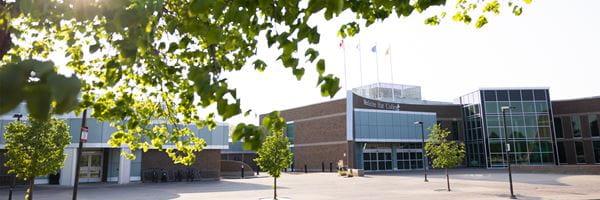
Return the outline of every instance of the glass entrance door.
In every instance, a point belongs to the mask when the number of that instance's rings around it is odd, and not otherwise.
[[[365,171],[380,171],[393,170],[392,165],[392,160],[391,149],[366,149],[363,154],[363,167]]]
[[[397,158],[398,169],[401,170],[422,169],[423,169],[423,157],[422,150],[420,149],[398,149],[397,156],[396,154]]]
[[[84,151],[81,156],[80,163],[80,167],[79,182],[100,182],[102,175],[102,161],[103,157],[101,151]]]

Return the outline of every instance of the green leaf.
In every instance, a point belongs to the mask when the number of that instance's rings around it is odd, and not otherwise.
[[[94,53],[99,49],[100,45],[97,43],[93,45],[90,45],[89,47],[89,51],[90,53]]]
[[[35,84],[37,85],[32,85],[25,88],[26,96],[25,98],[27,103],[27,108],[29,113],[33,118],[41,120],[46,120],[50,117],[51,101],[51,93],[49,88],[47,85],[43,85]]]
[[[263,72],[266,68],[267,67],[265,62],[259,59],[257,59],[257,60],[253,62],[254,66],[254,68],[260,72]]]
[[[325,71],[325,60],[321,59],[320,59],[317,64],[317,72],[320,74],[318,75],[322,75]]]
[[[436,16],[430,17],[426,19],[424,23],[429,25],[436,26],[434,25],[439,25],[440,21],[437,15]]]
[[[82,86],[81,81],[77,77],[73,76],[67,78],[63,76],[59,75],[53,75],[48,78],[48,82],[52,96],[52,98],[56,103],[53,112],[60,114],[65,113],[70,111],[76,107],[78,102],[78,95],[80,91]]]
[[[206,14],[210,8],[211,8],[214,3],[214,0],[193,0],[191,3],[191,14],[196,15],[202,14]]]
[[[532,0],[522,0],[527,4],[531,4],[532,2]]]
[[[477,21],[476,24],[476,28],[480,28],[484,26],[484,25],[488,23],[487,18],[485,16],[481,15]]]
[[[26,82],[26,77],[27,72],[22,69],[19,65],[15,64],[11,64],[4,66],[0,67],[0,114],[3,114],[12,110],[25,98],[25,94],[23,90]]]
[[[319,52],[312,48],[308,48],[305,52],[305,56],[309,56],[309,59],[307,59],[311,62],[315,62],[313,61],[319,56]]]
[[[303,68],[294,68],[293,71],[294,77],[295,75],[297,80],[301,80],[301,79],[305,72],[305,69]]]

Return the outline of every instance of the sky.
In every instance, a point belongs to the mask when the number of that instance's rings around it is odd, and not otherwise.
[[[438,26],[430,26],[423,23],[424,19],[436,10],[423,14],[413,15],[407,18],[391,18],[366,28],[362,27],[360,35],[344,39],[345,51],[338,46],[341,40],[336,34],[340,25],[353,19],[352,13],[344,13],[338,18],[328,21],[321,18],[310,22],[318,25],[321,36],[320,44],[316,47],[326,62],[327,68],[326,73],[332,73],[339,77],[342,88],[333,99],[345,98],[345,90],[379,81],[383,82],[416,85],[421,86],[423,99],[428,100],[452,102],[455,98],[484,87],[549,87],[551,99],[555,100],[596,96],[600,95],[600,22],[600,1],[590,0],[574,0],[568,1],[546,0],[536,1],[525,7],[522,16],[514,16],[507,8],[500,15],[489,18],[490,23],[480,29],[447,19]],[[290,71],[274,60],[279,51],[267,48],[263,41],[257,51],[269,66],[264,72],[258,72],[249,67],[241,71],[227,74],[231,86],[237,89],[243,108],[250,109],[259,114],[333,100],[328,97],[322,97],[316,84],[317,74],[313,64],[300,62],[307,69],[302,81],[297,81]],[[255,115],[245,117],[236,117],[226,122],[230,123],[259,123]],[[370,51],[377,44],[378,55]],[[391,46],[391,58],[384,53]],[[305,44],[298,52],[304,52]],[[360,51],[356,48],[360,40]]]

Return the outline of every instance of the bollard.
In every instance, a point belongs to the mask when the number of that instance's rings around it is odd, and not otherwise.
[[[305,173],[309,172],[307,170],[307,165],[305,163],[304,168]]]
[[[241,168],[241,177],[243,180],[244,176],[244,166],[242,163]]]
[[[322,164],[322,172],[325,172],[325,166],[323,161]]]
[[[332,163],[330,161],[329,166],[329,171],[332,172],[333,172],[332,169]]]

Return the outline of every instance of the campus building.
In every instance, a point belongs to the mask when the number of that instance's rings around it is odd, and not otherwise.
[[[203,138],[208,146],[196,155],[196,161],[192,166],[175,165],[165,152],[161,152],[156,149],[151,149],[146,152],[134,151],[135,160],[129,160],[124,157],[120,156],[121,152],[130,152],[129,147],[111,147],[107,142],[116,130],[109,122],[100,122],[93,118],[86,118],[86,125],[89,131],[87,142],[83,144],[80,166],[79,182],[115,182],[121,184],[137,181],[152,179],[153,173],[167,173],[167,179],[172,180],[179,175],[185,176],[188,172],[193,171],[196,179],[218,179],[220,175],[221,150],[228,148],[228,124],[218,123],[217,128],[211,131],[206,128],[198,129],[195,124],[188,126],[197,136]],[[35,184],[45,184],[49,183],[70,186],[74,185],[77,152],[82,118],[73,114],[55,116],[59,119],[65,120],[70,127],[71,143],[65,149],[66,158],[63,168],[59,170],[59,175],[39,177],[35,179]],[[6,174],[8,169],[4,166],[6,158],[4,154],[5,150],[4,127],[15,120],[12,114],[19,113],[23,114],[22,121],[27,122],[25,105],[23,104],[12,111],[0,116],[0,185],[10,184],[10,176]],[[163,147],[175,147],[167,144]]]
[[[420,87],[416,86],[387,84],[374,84],[354,89],[347,92],[347,98],[285,110],[280,113],[288,122],[286,132],[292,143],[292,150],[294,154],[292,170],[302,170],[306,167],[307,171],[327,171],[331,168],[337,168],[338,161],[342,161],[345,166],[372,171],[410,170],[424,168],[423,161],[422,140],[428,138],[429,134],[428,128],[437,123],[441,123],[442,127],[451,130],[453,139],[461,140],[462,122],[461,106],[453,103],[421,100]],[[423,126],[414,123],[419,121]]]
[[[292,170],[327,171],[331,168],[335,169],[340,161],[350,168],[362,169],[366,171],[386,171],[423,169],[422,139],[428,140],[429,134],[428,128],[437,123],[451,132],[451,139],[465,144],[467,153],[464,167],[502,168],[506,166],[507,156],[505,148],[510,148],[512,164],[520,166],[534,166],[538,167],[577,164],[600,164],[600,129],[598,121],[600,117],[600,97],[569,100],[551,101],[548,88],[483,88],[458,98],[453,102],[442,102],[422,100],[419,86],[378,83],[347,91],[346,98],[283,110],[281,114],[287,121],[286,133],[292,143],[291,147],[294,154]],[[505,144],[504,135],[505,119],[509,145]],[[503,116],[502,108],[509,107]]]

